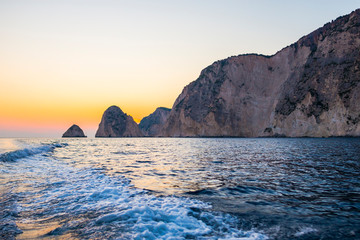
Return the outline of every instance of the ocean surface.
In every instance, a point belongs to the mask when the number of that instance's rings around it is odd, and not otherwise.
[[[360,138],[299,139],[271,138],[247,139],[243,138],[119,138],[115,139],[0,139],[0,239],[360,239]]]

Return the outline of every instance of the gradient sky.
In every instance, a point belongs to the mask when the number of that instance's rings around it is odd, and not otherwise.
[[[360,0],[320,0],[286,1],[194,0],[171,1],[167,0],[121,1],[97,0],[0,0],[0,137],[60,137],[74,122],[83,128],[88,137],[93,137],[104,111],[111,105],[117,105],[137,121],[148,115],[160,106],[171,108],[173,103],[184,87],[197,78],[201,70],[215,61],[235,55],[247,53],[273,54],[326,23],[348,13],[360,7]]]

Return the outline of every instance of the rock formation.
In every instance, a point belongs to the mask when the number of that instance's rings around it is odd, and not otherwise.
[[[86,137],[83,131],[79,126],[74,124],[74,125],[71,126],[62,136],[63,138],[70,137]]]
[[[214,63],[202,71],[198,79],[185,87],[175,102],[169,117],[162,131],[162,136],[231,136],[246,137],[279,136],[297,137],[360,136],[360,8],[350,14],[339,18],[327,24],[271,56],[251,54],[232,57]]]
[[[139,124],[139,128],[143,131],[146,136],[157,136],[161,133],[160,132],[170,113],[171,109],[166,108],[162,107],[158,107],[153,113],[148,116],[143,118]]]
[[[115,106],[110,106],[104,113],[98,129],[96,133],[95,137],[139,137],[143,136],[143,134],[136,123],[134,121],[132,117],[124,113],[119,107]]]

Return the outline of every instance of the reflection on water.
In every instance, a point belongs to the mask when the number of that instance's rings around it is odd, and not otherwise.
[[[64,139],[55,141],[68,144],[12,163],[3,163],[0,169],[4,174],[0,177],[1,185],[6,186],[3,191],[12,193],[19,197],[22,208],[19,214],[23,220],[17,221],[19,227],[24,233],[18,238],[28,239],[51,232],[63,239],[71,232],[71,236],[94,237],[95,231],[102,230],[107,237],[135,237],[134,233],[127,232],[122,235],[116,229],[132,228],[134,232],[140,231],[142,235],[149,231],[156,236],[176,236],[183,227],[183,221],[189,222],[200,229],[201,233],[192,232],[184,236],[212,238],[242,236],[250,237],[254,230],[274,239],[355,239],[360,236],[360,140],[355,138],[311,139],[285,139],[179,138],[123,138],[121,139]],[[185,203],[182,197],[199,200],[212,205],[211,214],[202,209],[195,202]],[[31,145],[53,144],[54,140],[29,140],[22,142]],[[167,230],[154,230],[154,222],[147,221],[164,222]],[[175,220],[172,215],[174,210],[182,212],[185,220]],[[228,222],[225,234],[214,222]],[[168,201],[177,203],[166,213],[162,212]],[[215,217],[217,213],[228,213],[237,218]],[[264,235],[258,234],[254,239],[265,239]],[[50,217],[49,225],[45,225],[43,220]],[[168,196],[181,197],[169,201]],[[169,230],[173,223],[176,230]],[[150,205],[149,209],[138,207]],[[148,224],[145,231],[142,226]],[[75,212],[69,214],[69,209]],[[26,219],[37,220],[32,222]]]
[[[50,221],[48,220],[41,220],[43,221],[31,222],[17,222],[18,227],[24,232],[15,238],[21,240],[39,239],[40,238],[44,240],[47,240],[54,239],[54,236],[48,235],[48,233],[54,230],[59,227],[60,227],[59,223]],[[61,237],[64,239],[70,239],[72,235],[68,234]]]
[[[14,139],[12,139],[0,138],[0,154],[10,151],[14,151],[19,149],[21,147],[16,144],[15,143]]]

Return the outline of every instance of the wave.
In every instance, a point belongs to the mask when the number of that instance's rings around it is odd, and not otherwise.
[[[214,239],[241,239],[264,240],[269,238],[255,230],[242,230],[238,228],[239,223],[237,218],[228,214],[213,212],[210,204],[194,199],[172,196],[155,196],[145,190],[134,188],[130,180],[123,176],[107,176],[101,171],[90,168],[78,169],[69,168],[60,163],[46,166],[57,169],[48,169],[54,176],[47,174],[51,179],[45,183],[40,178],[41,185],[35,183],[36,187],[34,195],[39,196],[34,202],[29,197],[27,203],[22,206],[22,210],[28,213],[30,219],[40,215],[44,220],[51,219],[57,222],[62,222],[60,226],[48,232],[45,237],[60,238],[69,234],[80,239]],[[47,164],[46,160],[36,165],[39,169],[32,169],[38,171],[43,171],[42,164]]]
[[[22,158],[25,158],[33,155],[50,152],[57,148],[63,147],[68,145],[65,143],[51,143],[53,144],[49,144],[37,147],[30,148],[26,148],[0,154],[0,161],[5,162],[12,162]]]
[[[243,185],[245,186],[237,185],[239,186],[226,187],[222,188],[210,189],[201,189],[199,190],[186,192],[186,194],[198,196],[199,195],[209,195],[207,196],[214,195],[230,195],[237,196],[235,195],[253,194],[264,193],[271,194],[275,194],[275,191],[268,189],[261,188],[259,187],[249,186]]]
[[[1,231],[7,234],[6,238],[15,236],[23,231],[24,237],[32,231],[36,238],[54,238],[63,239],[70,235],[75,239],[200,239],[231,239],[264,240],[269,238],[255,229],[241,229],[241,221],[233,215],[212,211],[211,205],[199,200],[177,196],[157,196],[146,190],[136,188],[131,183],[131,179],[121,175],[110,176],[105,174],[104,170],[99,166],[77,168],[67,161],[63,161],[58,158],[58,154],[51,155],[47,154],[56,148],[66,146],[66,144],[54,143],[29,147],[0,155],[0,161],[13,161],[41,153],[41,157],[35,157],[30,161],[23,161],[15,167],[5,164],[4,178],[9,180],[7,184],[11,188],[16,189],[16,194],[19,198],[18,204],[20,213],[16,218],[19,222],[32,224],[25,226],[16,226],[13,218],[5,222],[0,230],[0,240],[1,238]],[[76,159],[76,155],[63,149],[67,156]],[[52,228],[43,228],[47,224]],[[59,150],[60,156],[64,153]]]
[[[5,191],[4,188],[0,194],[0,239],[15,239],[15,235],[22,233],[21,229],[16,225],[16,218],[18,215],[18,210],[16,202],[17,202],[17,198],[12,192],[7,189]]]

